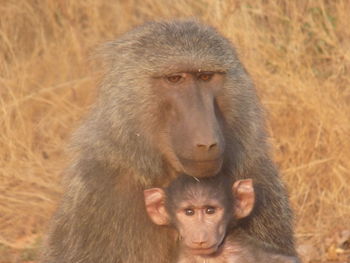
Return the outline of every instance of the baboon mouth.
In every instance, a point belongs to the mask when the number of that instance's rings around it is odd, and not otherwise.
[[[196,255],[209,255],[214,254],[217,250],[217,245],[213,245],[215,246],[212,246],[208,248],[196,248],[188,247],[188,248],[191,253],[191,254]]]
[[[189,175],[196,177],[204,177],[213,176],[217,174],[221,169],[223,161],[223,159],[222,158],[218,158],[213,160],[206,160],[202,161],[192,160],[180,158],[180,161],[184,168],[184,172]]]
[[[186,163],[186,162],[189,163],[195,163],[199,164],[204,163],[214,163],[219,161],[223,159],[222,158],[221,156],[219,157],[214,159],[200,160],[193,159],[183,158],[181,157],[179,158],[181,162]]]

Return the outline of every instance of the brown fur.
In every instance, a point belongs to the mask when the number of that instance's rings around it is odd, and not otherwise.
[[[152,86],[152,79],[176,72],[191,72],[198,69],[216,72],[225,72],[226,81],[219,94],[216,98],[217,106],[222,114],[221,131],[225,141],[225,150],[222,171],[236,179],[253,178],[255,185],[259,207],[243,225],[244,230],[254,239],[262,241],[266,245],[284,254],[295,255],[292,226],[292,216],[286,192],[275,167],[269,156],[262,110],[251,80],[238,59],[234,48],[229,41],[212,28],[193,21],[150,22],[133,30],[113,42],[107,44],[100,50],[107,64],[106,74],[101,87],[100,95],[89,116],[75,134],[72,147],[77,155],[67,173],[67,189],[57,213],[54,218],[51,230],[43,252],[42,263],[75,262],[93,263],[158,262],[171,262],[174,245],[167,231],[154,225],[147,217],[143,201],[143,189],[151,187],[163,186],[181,171],[181,166],[166,141],[166,136],[160,133],[160,127],[165,118],[159,97]]]

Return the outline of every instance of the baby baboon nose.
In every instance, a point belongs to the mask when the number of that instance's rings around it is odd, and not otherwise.
[[[204,246],[206,242],[204,241],[193,241],[193,244],[197,246],[198,247],[203,247]]]

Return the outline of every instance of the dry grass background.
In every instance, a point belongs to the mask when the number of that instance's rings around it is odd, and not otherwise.
[[[345,231],[350,229],[350,29],[349,25],[350,1],[346,0],[271,1],[261,0],[238,0],[216,1],[211,0],[183,1],[131,0],[127,1],[93,0],[80,1],[58,0],[0,0],[0,262],[35,262],[39,243],[62,192],[61,173],[67,161],[64,149],[70,134],[93,100],[96,89],[96,78],[89,61],[90,54],[98,44],[114,38],[142,22],[153,19],[195,16],[215,26],[235,43],[241,58],[254,79],[260,96],[267,110],[275,158],[290,191],[290,196],[296,215],[296,234],[300,251],[304,253],[304,262],[350,262],[348,248],[350,241]]]

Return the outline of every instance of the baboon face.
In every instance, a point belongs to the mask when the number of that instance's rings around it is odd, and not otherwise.
[[[237,180],[230,189],[229,181],[221,180],[220,176],[215,178],[201,179],[199,182],[182,177],[177,180],[184,180],[183,184],[175,184],[169,187],[167,193],[167,205],[168,213],[174,218],[172,221],[179,233],[182,241],[182,245],[193,254],[202,255],[209,255],[217,251],[225,237],[229,222],[233,223],[239,219],[247,217],[251,212],[253,208],[255,200],[255,196],[252,179]]]
[[[203,26],[193,21],[184,21],[177,23],[151,23],[137,29],[137,35],[127,34],[118,41],[108,45],[107,57],[112,66],[103,86],[103,98],[100,103],[106,108],[106,115],[110,116],[113,129],[113,140],[118,141],[117,147],[122,148],[121,153],[128,151],[127,158],[132,166],[136,163],[142,174],[154,171],[154,166],[162,163],[161,167],[170,167],[178,173],[184,173],[197,177],[206,177],[215,175],[220,171],[228,149],[225,145],[232,145],[232,125],[236,120],[248,124],[243,127],[238,123],[238,132],[244,134],[250,122],[241,120],[241,116],[247,113],[251,115],[252,110],[245,106],[245,101],[251,98],[245,94],[250,92],[250,87],[242,86],[244,74],[231,43],[212,28]],[[135,134],[142,135],[135,140]],[[130,139],[136,143],[130,143]]]
[[[176,228],[179,234],[182,246],[192,254],[199,255],[209,255],[216,252],[225,238],[229,223],[234,224],[239,219],[247,217],[251,212],[253,208],[255,200],[255,196],[252,179],[237,180],[230,188],[230,180],[226,177],[220,175],[201,179],[197,181],[193,177],[186,175],[179,175],[165,190],[158,188],[152,188],[144,190],[144,197],[146,210],[151,219],[155,224],[162,225],[171,225]]]
[[[220,92],[225,81],[225,74],[221,72],[201,71],[199,68],[197,72],[178,72],[165,75],[155,79],[155,85],[162,99],[161,111],[163,116],[164,128],[163,141],[171,150],[166,153],[171,158],[176,160],[184,172],[193,176],[202,177],[216,174],[221,168],[225,146],[222,129],[222,117],[217,105],[217,96]]]
[[[222,242],[225,236],[229,218],[225,212],[225,208],[221,203],[214,199],[205,198],[207,199],[186,200],[178,204],[175,215],[176,217],[175,222],[181,238],[183,246],[193,254],[204,255],[208,255],[216,252],[219,246]]]

